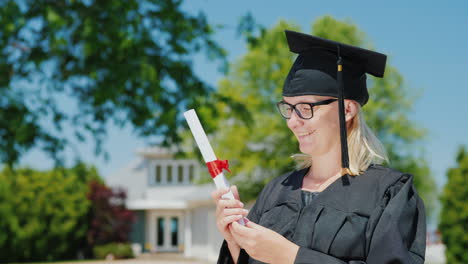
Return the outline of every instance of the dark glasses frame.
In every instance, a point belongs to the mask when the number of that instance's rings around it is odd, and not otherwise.
[[[339,99],[329,99],[325,100],[311,103],[307,102],[301,102],[293,105],[288,103],[284,101],[281,101],[276,104],[278,110],[282,117],[286,119],[290,119],[292,115],[286,116],[281,110],[282,105],[287,105],[291,107],[301,119],[306,119],[304,120],[310,119],[314,116],[313,107],[316,106],[323,105],[327,105],[338,100]],[[311,112],[311,116],[309,117],[303,117],[301,113],[296,107],[298,105],[302,105],[300,104],[305,104],[310,106]]]

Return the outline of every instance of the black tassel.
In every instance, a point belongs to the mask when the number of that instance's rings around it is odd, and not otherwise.
[[[342,59],[340,55],[340,50],[338,45],[338,50],[337,73],[337,79],[338,91],[339,99],[338,97],[339,109],[340,132],[341,144],[341,149],[342,167],[345,171],[349,172],[349,158],[348,153],[347,134],[347,130],[345,118],[344,100],[344,96],[343,71],[343,64]]]

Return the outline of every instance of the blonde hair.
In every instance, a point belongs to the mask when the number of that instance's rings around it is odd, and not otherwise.
[[[388,163],[388,157],[384,147],[365,122],[363,115],[359,109],[357,114],[351,121],[347,136],[349,160],[349,169],[348,173],[351,175],[358,175],[363,173],[372,164],[380,164],[387,160]],[[309,155],[301,153],[303,154],[295,154],[291,157],[295,160],[297,170],[312,166],[312,157]]]

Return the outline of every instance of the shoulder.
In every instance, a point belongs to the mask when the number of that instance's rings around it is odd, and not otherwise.
[[[274,178],[266,184],[264,190],[269,191],[278,191],[282,189],[290,189],[288,190],[294,189],[301,188],[302,184],[302,180],[304,176],[308,170],[308,168],[306,168],[306,169],[290,171]]]
[[[377,206],[383,206],[405,186],[409,186],[404,191],[412,190],[412,175],[393,169],[378,165],[371,165],[363,174],[356,176],[343,176],[341,180],[331,187],[327,194],[330,201],[329,204],[338,209],[348,211],[358,211],[365,215],[370,214]]]
[[[406,173],[390,168],[379,165],[371,165],[362,175],[350,177],[352,182],[353,181],[356,183],[357,187],[371,188],[376,190],[383,194],[387,189],[393,186],[398,185],[409,183],[412,184],[413,175]]]
[[[267,183],[259,195],[257,199],[257,203],[260,202],[264,208],[268,208],[273,205],[280,200],[287,200],[289,194],[293,191],[301,188],[302,183],[302,179],[308,169],[301,170],[290,171],[274,178]]]
[[[394,169],[385,167],[380,165],[373,165],[364,173],[365,174],[355,177],[359,179],[361,177],[362,182],[368,182],[375,187],[376,192],[375,196],[381,198],[381,203],[386,204],[397,195],[403,197],[402,201],[410,199],[415,201],[423,206],[423,202],[420,197],[413,183],[413,175],[409,173],[402,172]]]

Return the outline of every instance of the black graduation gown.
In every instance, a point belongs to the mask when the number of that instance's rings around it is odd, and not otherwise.
[[[352,264],[363,263],[377,264],[398,263],[424,263],[426,231],[426,223],[424,206],[412,183],[412,176],[385,167],[373,165],[364,174],[357,176],[344,176],[337,180],[316,196],[310,205],[304,206],[301,197],[302,180],[308,169],[288,173],[272,180],[261,192],[254,206],[247,217],[252,221],[277,232],[300,247],[294,263],[348,263]],[[223,242],[217,264],[233,263],[227,244]],[[237,263],[263,263],[248,257],[250,256],[242,249]]]

